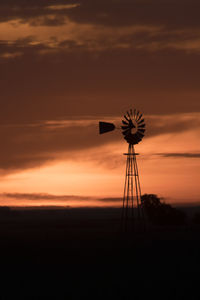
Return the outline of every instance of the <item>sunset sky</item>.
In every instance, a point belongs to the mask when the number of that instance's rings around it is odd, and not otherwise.
[[[127,151],[127,144],[119,130],[102,135],[98,134],[98,120],[112,122],[119,126],[124,113],[131,108],[135,108],[144,113],[147,130],[146,136],[140,144],[136,145],[136,151],[140,153],[138,157],[142,193],[154,193],[164,198],[169,203],[195,202],[200,201],[200,39],[200,4],[198,0],[82,0],[78,1],[56,0],[0,0],[0,89],[1,93],[0,126],[0,205],[51,205],[88,206],[121,205],[125,171],[125,157],[123,153]]]

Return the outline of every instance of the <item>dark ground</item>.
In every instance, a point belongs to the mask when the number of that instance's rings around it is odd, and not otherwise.
[[[85,298],[98,299],[140,299],[153,297],[159,299],[200,299],[199,275],[200,271],[200,227],[189,222],[185,226],[162,228],[150,228],[145,232],[124,234],[120,233],[120,209],[84,209],[74,209],[52,210],[48,209],[38,210],[0,210],[0,262],[1,278],[0,299],[81,299]]]

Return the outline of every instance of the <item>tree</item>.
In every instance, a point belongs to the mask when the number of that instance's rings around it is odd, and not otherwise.
[[[161,202],[161,198],[154,194],[144,194],[141,199],[142,201],[142,206],[150,222],[154,225],[181,225],[185,224],[186,220],[186,216],[184,212],[175,208],[174,208],[170,205],[163,202]]]

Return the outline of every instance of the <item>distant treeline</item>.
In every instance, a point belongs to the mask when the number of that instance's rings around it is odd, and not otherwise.
[[[90,218],[99,219],[108,219],[113,218],[117,219],[120,218],[120,212],[121,208],[109,207],[81,207],[77,208],[67,207],[32,207],[27,209],[26,207],[16,208],[5,206],[0,206],[0,221],[4,219],[10,219],[15,218],[20,219],[27,218],[25,219],[37,218],[44,219],[48,218],[53,219],[57,218],[66,219],[73,218],[77,219],[82,218],[86,219]],[[194,213],[190,219],[184,209],[173,207],[169,204],[165,203],[162,198],[160,198],[155,194],[143,194],[141,200],[141,204],[144,210],[146,218],[150,224],[157,226],[178,226],[190,224],[196,225],[200,225],[200,207],[196,206],[196,213],[193,208]]]

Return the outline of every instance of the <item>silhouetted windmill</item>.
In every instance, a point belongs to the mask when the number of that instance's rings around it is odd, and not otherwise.
[[[122,213],[122,228],[126,231],[130,228],[138,228],[138,226],[144,225],[144,215],[143,210],[141,204],[141,190],[137,163],[136,156],[139,153],[135,153],[134,145],[138,144],[144,136],[145,130],[145,124],[143,114],[136,110],[130,109],[124,116],[120,128],[124,137],[128,144],[128,152],[123,155],[127,155],[126,166],[126,170],[125,179],[123,200]],[[117,128],[113,123],[103,122],[99,122],[99,133],[102,134],[112,131]]]

